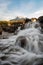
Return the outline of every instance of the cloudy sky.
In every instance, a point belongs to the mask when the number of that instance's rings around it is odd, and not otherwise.
[[[17,16],[18,16],[21,17],[19,16],[24,17],[30,17],[28,18],[34,17],[38,17],[43,15],[43,0],[0,0],[0,20],[7,20],[15,18]]]

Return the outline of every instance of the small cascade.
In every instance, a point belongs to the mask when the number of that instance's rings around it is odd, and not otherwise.
[[[43,65],[43,34],[40,33],[39,29],[34,27],[34,25],[36,24],[32,24],[33,27],[31,27],[30,26],[31,24],[28,26],[31,28],[27,28],[23,30],[20,30],[20,28],[18,29],[19,31],[17,35],[11,36],[7,39],[0,39],[0,65]]]

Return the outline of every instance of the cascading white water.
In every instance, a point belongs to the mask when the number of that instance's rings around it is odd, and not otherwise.
[[[32,24],[33,28],[26,29],[22,30],[19,31],[17,35],[11,36],[7,39],[0,39],[0,65],[43,65],[43,34],[41,34],[38,28],[36,29]],[[31,24],[30,23],[30,25],[31,25]]]
[[[40,52],[38,51],[40,51],[38,46],[39,38],[39,31],[38,30],[34,28],[29,28],[31,29],[27,29],[20,31],[18,35],[17,36],[16,43],[14,44],[18,46],[19,45],[23,45],[24,43],[25,50],[27,47],[27,50],[32,51],[38,53]]]

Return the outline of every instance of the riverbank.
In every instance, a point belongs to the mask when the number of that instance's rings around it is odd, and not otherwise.
[[[7,38],[14,35],[14,33],[11,33],[5,32],[3,31],[1,36],[0,34],[0,39],[9,39]]]

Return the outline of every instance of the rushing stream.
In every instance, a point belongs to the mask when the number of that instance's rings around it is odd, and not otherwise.
[[[29,27],[31,28],[27,28],[23,30],[20,30],[17,35],[11,36],[7,39],[0,39],[0,65],[43,65],[43,34],[41,34],[39,29],[40,27],[37,28],[33,27],[37,24],[31,24],[33,25]]]

